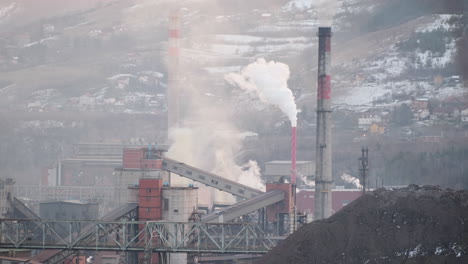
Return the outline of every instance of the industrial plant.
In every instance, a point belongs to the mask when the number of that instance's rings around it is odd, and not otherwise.
[[[251,131],[241,133],[231,124],[216,124],[227,117],[214,106],[229,104],[187,77],[187,68],[194,67],[183,58],[189,57],[201,65],[217,60],[213,54],[197,57],[202,45],[188,47],[184,34],[192,34],[192,39],[203,38],[216,41],[191,28],[184,16],[199,15],[180,4],[166,4],[167,17],[160,18],[167,32],[162,47],[150,44],[129,53],[126,63],[102,71],[138,68],[138,74],[119,74],[106,79],[106,89],[88,92],[112,105],[112,112],[122,105],[101,95],[112,89],[116,98],[132,85],[155,95],[141,101],[127,96],[127,100],[144,110],[124,109],[135,118],[148,109],[150,120],[126,128],[133,137],[119,143],[109,140],[68,144],[65,139],[60,139],[64,146],[52,163],[41,171],[40,184],[16,183],[14,175],[0,178],[0,264],[26,263],[37,264],[128,264],[323,263],[380,263],[389,255],[406,259],[434,253],[438,256],[446,253],[455,258],[467,256],[467,230],[462,227],[456,242],[427,248],[411,242],[411,237],[398,233],[408,228],[436,218],[430,210],[420,215],[413,212],[412,200],[423,209],[429,208],[429,202],[419,204],[421,197],[435,203],[450,200],[449,212],[468,207],[464,192],[445,191],[437,187],[412,185],[402,189],[393,182],[384,182],[383,172],[373,174],[369,161],[381,147],[379,140],[369,135],[388,133],[382,120],[391,118],[389,113],[379,115],[360,109],[359,133],[347,147],[356,153],[352,158],[354,166],[342,161],[351,158],[344,145],[335,144],[335,131],[347,133],[346,127],[335,129],[335,122],[347,123],[350,115],[334,112],[343,105],[335,104],[334,84],[343,81],[343,77],[332,80],[332,60],[335,50],[334,27],[320,18],[328,12],[307,11],[297,13],[291,21],[312,15],[316,22],[307,25],[315,34],[306,38],[306,65],[318,75],[305,78],[286,64],[254,53],[263,49],[256,47],[247,61],[235,56],[243,51],[239,48],[230,55],[241,67],[224,67],[219,76],[223,87],[228,86],[235,92],[220,89],[219,93],[240,93],[251,107],[246,115],[258,110],[264,115],[251,122],[268,124],[269,137],[279,130],[288,136],[267,138],[260,151],[255,144],[240,144],[241,141],[255,141],[258,134]],[[386,244],[381,239],[410,241],[406,248],[395,247],[383,257],[371,254],[364,259],[346,250],[369,250],[351,242],[350,237],[366,243]],[[87,33],[94,44],[116,39],[126,48],[125,29],[114,26],[106,26],[116,36],[94,30]],[[164,74],[140,69],[134,58],[144,57],[148,50],[158,56],[143,59],[167,68]],[[92,99],[82,96],[64,104],[77,104],[93,115],[99,116]],[[272,8],[270,13],[262,13],[257,10],[249,11],[248,16],[254,15],[263,22],[257,33],[267,29],[272,16],[277,15]],[[137,132],[156,125],[164,130],[163,137],[141,138]],[[146,7],[136,5],[121,14],[138,30],[144,18],[130,16],[132,10]],[[287,86],[290,79],[304,79],[306,92],[300,96]],[[428,107],[423,100],[414,99],[419,116]],[[397,168],[406,153],[400,152],[401,157],[384,159]],[[233,15],[214,17],[222,25],[228,19],[244,23]],[[337,185],[333,172],[336,159],[342,175]],[[102,6],[118,9],[121,1],[103,1]],[[301,6],[300,0],[281,8],[295,10]],[[74,123],[70,133],[81,130],[86,124]],[[120,128],[112,121],[101,126],[111,130]],[[263,152],[258,162],[250,158],[255,151]],[[265,37],[249,37],[255,47]],[[445,221],[433,223],[435,229],[442,230]],[[364,241],[364,235],[377,234],[373,241]],[[369,77],[352,76],[357,84]],[[406,114],[414,110],[403,106],[398,111]],[[232,39],[244,45],[247,41],[232,35]],[[78,39],[72,45],[93,45]],[[373,82],[383,78],[380,72],[372,76]],[[203,80],[203,74],[197,69],[194,75]],[[328,254],[327,247],[342,251]],[[313,159],[305,154],[304,148],[314,154]],[[397,204],[406,211],[399,212],[392,204]],[[204,95],[202,101],[195,97],[194,92]],[[411,119],[401,118],[399,113],[397,120],[404,123]],[[428,155],[421,155],[417,161],[424,162]],[[54,32],[53,25],[42,30]],[[340,59],[350,55],[340,51]],[[73,85],[68,83],[63,85],[72,91]],[[163,117],[163,125],[153,120]],[[360,176],[354,177],[347,174],[355,171]],[[107,138],[95,130],[96,137]],[[83,25],[92,25],[96,21],[90,20]],[[63,27],[74,32],[75,26]],[[298,37],[293,45],[305,40]],[[279,152],[275,145],[284,146]],[[457,219],[467,216],[461,212]],[[356,52],[365,53],[365,47]],[[142,92],[133,92],[143,98]],[[386,169],[387,164],[377,164]],[[246,160],[246,165],[237,165]]]
[[[152,144],[144,145],[139,142],[127,145],[97,144],[88,143],[75,146],[74,157],[58,161],[56,166],[45,171],[42,181],[45,185],[26,190],[10,181],[3,182],[2,197],[3,214],[1,248],[39,251],[32,259],[38,263],[120,263],[223,263],[228,260],[237,262],[250,261],[267,252],[278,242],[297,230],[301,226],[313,220],[326,218],[343,206],[332,207],[333,196],[347,203],[356,198],[359,190],[342,192],[334,188],[331,176],[331,79],[329,74],[331,62],[331,28],[318,28],[319,49],[317,99],[317,158],[314,175],[312,161],[297,161],[296,155],[297,137],[297,123],[292,125],[290,161],[278,161],[267,164],[267,174],[271,175],[264,191],[166,157],[170,145]],[[170,13],[169,45],[168,132],[182,126],[185,114],[183,108],[184,92],[179,73],[179,57],[180,15],[177,9]],[[218,205],[214,203],[203,205],[198,202],[199,186],[206,186],[235,196],[235,203]],[[97,174],[113,169],[112,179],[101,179],[110,183],[105,187],[82,187],[76,182],[90,180],[74,176]],[[316,182],[315,190],[298,189],[297,172],[307,173],[307,178]],[[37,214],[15,196],[30,197],[32,206],[40,207]],[[183,186],[174,181],[173,177],[184,177],[192,182]]]

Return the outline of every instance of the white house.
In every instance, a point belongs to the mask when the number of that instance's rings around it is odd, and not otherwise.
[[[461,121],[465,123],[468,123],[468,108],[467,108],[461,111]]]
[[[358,127],[361,129],[368,129],[372,124],[373,123],[378,123],[382,122],[382,120],[380,116],[376,114],[365,114],[359,118],[358,121]]]

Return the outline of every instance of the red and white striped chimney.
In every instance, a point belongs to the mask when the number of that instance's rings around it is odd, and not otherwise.
[[[331,66],[331,39],[332,33],[330,27],[320,27],[318,34],[319,39],[318,56],[318,71],[317,94],[317,104],[316,149],[315,197],[314,220],[327,218],[332,214],[331,203],[331,194],[333,182],[331,168],[332,168],[331,149],[332,151],[331,130],[331,76],[330,72]]]
[[[168,129],[174,128],[179,126],[180,118],[180,75],[179,71],[180,51],[181,21],[180,16],[180,9],[174,8],[169,15],[169,31],[168,52],[169,56],[168,65],[168,89],[167,93],[168,111]]]
[[[291,183],[292,185],[296,185],[296,180],[297,176],[296,169],[296,159],[297,139],[297,127],[292,127],[291,136]]]

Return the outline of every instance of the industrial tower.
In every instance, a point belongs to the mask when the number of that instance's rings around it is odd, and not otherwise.
[[[330,27],[319,27],[318,38],[319,36],[318,59],[318,72],[317,95],[317,120],[316,143],[316,161],[315,196],[314,219],[318,220],[328,218],[332,213],[332,188],[333,182],[331,170],[332,164],[331,153],[332,149],[331,134],[331,111],[331,77],[330,73],[331,63],[331,39],[332,33]]]
[[[180,74],[180,41],[181,27],[180,10],[177,5],[172,8],[169,17],[169,35],[168,52],[169,56],[168,65],[168,81],[167,102],[168,121],[167,125],[169,130],[180,125],[180,110],[181,104],[180,99],[181,95]]]

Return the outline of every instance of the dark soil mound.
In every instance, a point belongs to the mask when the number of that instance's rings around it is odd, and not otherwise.
[[[443,190],[438,187],[409,185],[407,188],[395,190],[380,189],[365,195],[356,200],[328,219],[314,222],[301,228],[260,259],[257,263],[264,264],[282,264],[293,263],[297,264],[330,263],[344,263],[348,264],[357,263],[404,263],[408,264],[425,263],[468,263],[468,191]]]

